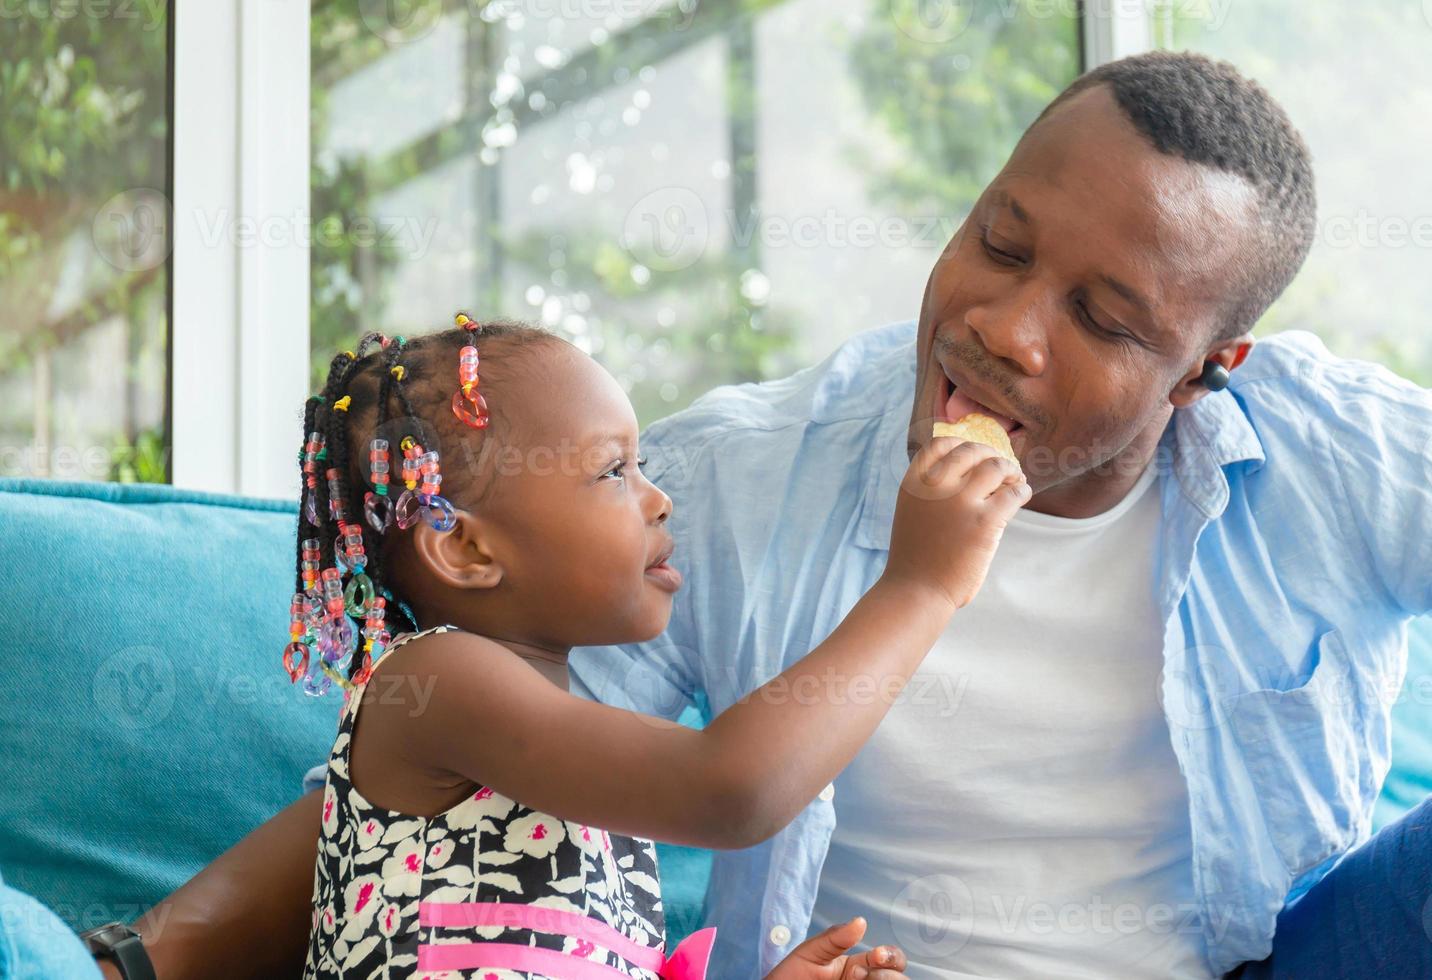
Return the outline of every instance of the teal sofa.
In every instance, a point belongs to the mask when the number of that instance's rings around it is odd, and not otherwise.
[[[163,487],[0,480],[0,566],[7,603],[3,660],[7,696],[0,699],[0,748],[7,766],[0,801],[0,870],[6,885],[38,899],[74,930],[134,917],[297,796],[304,771],[325,758],[334,733],[338,699],[311,700],[290,684],[280,665],[293,579],[294,508],[289,503],[200,494]],[[1376,816],[1385,823],[1432,791],[1432,619],[1414,623],[1408,690],[1396,708],[1395,763]],[[661,873],[672,943],[698,926],[710,867],[709,853],[662,846]]]

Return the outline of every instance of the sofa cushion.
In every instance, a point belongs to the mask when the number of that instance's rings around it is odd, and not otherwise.
[[[1398,818],[1432,794],[1432,617],[1422,617],[1412,622],[1409,629],[1408,668],[1402,692],[1392,711],[1392,764],[1381,795],[1376,804],[1373,824],[1376,829]]]
[[[2,660],[10,696],[0,700],[0,750],[13,761],[0,802],[0,867],[10,885],[39,897],[77,929],[131,916],[178,886],[204,864],[295,798],[304,769],[325,756],[334,734],[338,700],[314,701],[291,686],[279,663],[292,587],[295,516],[290,505],[136,485],[0,481],[0,568],[7,569],[10,627]]]

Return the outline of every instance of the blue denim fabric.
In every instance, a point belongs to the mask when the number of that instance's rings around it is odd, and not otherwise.
[[[1432,802],[1431,798],[1346,856],[1335,868],[1278,916],[1271,958],[1246,965],[1230,976],[1238,980],[1363,980],[1367,978],[1432,978]]]

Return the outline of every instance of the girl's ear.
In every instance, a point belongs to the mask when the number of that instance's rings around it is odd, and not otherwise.
[[[457,589],[488,589],[496,587],[503,578],[504,571],[494,553],[492,536],[481,519],[466,511],[456,511],[454,528],[448,531],[436,531],[427,521],[420,521],[413,529],[412,544],[418,559],[444,584]]]

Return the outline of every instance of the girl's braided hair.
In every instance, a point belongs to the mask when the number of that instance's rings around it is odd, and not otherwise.
[[[398,529],[391,521],[382,533],[365,516],[364,497],[377,488],[371,480],[368,450],[374,439],[387,439],[394,465],[402,454],[397,450],[406,436],[433,450],[442,439],[454,448],[464,439],[476,436],[453,416],[451,401],[458,384],[457,364],[460,350],[474,339],[469,330],[459,327],[406,340],[403,336],[390,339],[377,332],[364,334],[355,350],[341,352],[331,360],[323,390],[306,400],[304,412],[305,449],[319,435],[318,476],[304,492],[314,499],[299,506],[294,594],[322,602],[304,568],[304,541],[318,540],[320,567],[353,575],[343,562],[343,525],[361,528],[365,572],[372,585],[372,595],[384,598],[387,627],[393,632],[419,629],[410,605],[392,591],[383,561],[383,538]],[[486,359],[495,348],[506,354],[555,338],[549,332],[519,321],[484,322],[476,335]],[[318,657],[310,667],[305,656],[304,665],[319,682],[304,685],[310,693],[324,693],[328,687],[319,674],[326,667]],[[349,682],[370,666],[362,656],[353,656],[346,669]],[[446,486],[444,490],[472,501],[468,486]],[[331,487],[338,492],[346,522],[334,511]],[[322,474],[336,470],[332,482]],[[500,410],[491,410],[496,426]],[[294,681],[302,673],[290,668]],[[394,498],[383,502],[391,510]]]

